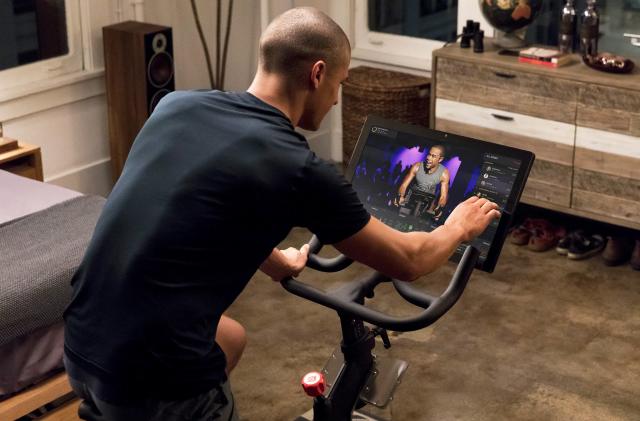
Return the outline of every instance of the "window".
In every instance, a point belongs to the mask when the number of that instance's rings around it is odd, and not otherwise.
[[[454,40],[456,36],[458,5],[458,0],[410,0],[406,1],[378,0],[368,0],[368,26],[370,31],[414,37],[448,42]]]
[[[82,53],[79,18],[78,1],[68,0],[5,0],[0,2],[0,62],[0,85],[4,89],[32,83],[82,69]]]
[[[431,71],[431,53],[446,42],[454,40],[467,19],[479,20],[484,23],[477,0],[474,0],[471,6],[459,7],[457,0],[355,0],[354,24],[355,32],[354,58],[379,62],[427,71]]]

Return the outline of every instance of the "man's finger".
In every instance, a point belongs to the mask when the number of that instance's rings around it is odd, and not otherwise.
[[[469,203],[473,203],[477,201],[479,199],[478,196],[473,195],[469,197],[466,201]]]
[[[482,204],[481,208],[486,210],[487,209],[497,209],[498,207],[499,206],[495,203],[490,201],[488,201],[483,204]]]
[[[300,249],[300,253],[306,256],[308,255],[309,249],[310,248],[309,244],[304,244]]]

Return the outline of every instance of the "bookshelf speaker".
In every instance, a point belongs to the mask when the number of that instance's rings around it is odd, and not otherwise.
[[[114,181],[118,179],[134,139],[146,120],[162,97],[175,89],[172,33],[170,27],[134,21],[129,21],[103,27],[103,35],[105,66],[105,77],[107,100],[109,135],[113,176]]]

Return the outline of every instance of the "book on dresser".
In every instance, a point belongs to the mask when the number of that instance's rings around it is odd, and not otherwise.
[[[554,68],[569,64],[573,61],[573,55],[561,53],[559,50],[547,48],[531,47],[519,52],[518,59],[519,62],[524,63],[550,67]]]

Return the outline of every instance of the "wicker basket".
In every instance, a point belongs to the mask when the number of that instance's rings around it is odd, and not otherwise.
[[[430,79],[418,76],[375,68],[361,66],[349,70],[349,79],[343,83],[342,94],[343,150],[343,164],[347,165],[351,156],[362,127],[367,115],[372,114],[382,117],[412,124],[429,126],[429,95]]]

